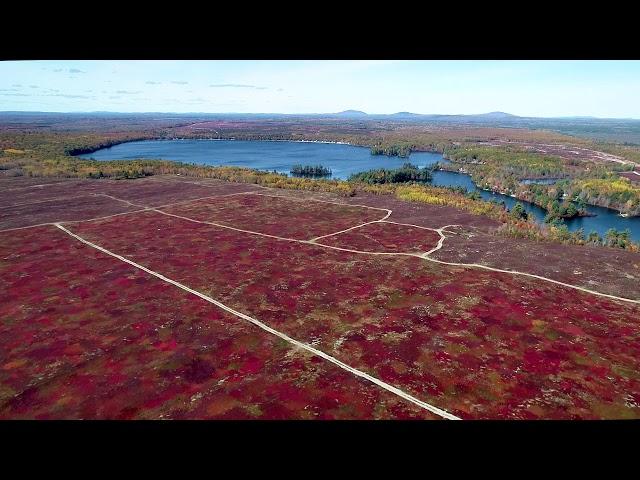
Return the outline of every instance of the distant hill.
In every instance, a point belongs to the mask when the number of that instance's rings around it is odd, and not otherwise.
[[[505,119],[512,119],[519,118],[518,116],[511,114],[503,112],[497,111],[493,112],[491,112],[483,114],[471,115],[469,116],[477,117],[481,117],[481,118],[498,120]]]
[[[390,117],[401,118],[417,118],[425,116],[426,115],[409,112],[399,112],[389,115]]]
[[[421,114],[404,111],[391,114],[368,114],[364,112],[356,110],[347,110],[334,115],[347,118],[359,118],[376,119],[380,120],[385,119],[390,119],[406,121],[467,121],[476,122],[480,121],[484,122],[491,121],[510,121],[522,118],[515,115],[498,111],[481,114],[474,114],[468,115],[460,114],[456,115],[430,114]]]
[[[367,116],[369,115],[365,112],[356,110],[347,110],[334,114],[338,116],[349,117],[360,117]]]

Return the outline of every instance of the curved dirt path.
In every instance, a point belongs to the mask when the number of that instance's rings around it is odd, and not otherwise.
[[[126,212],[83,220],[56,222],[50,222],[34,225],[0,230],[0,233],[49,225],[56,225],[62,223],[76,223],[86,221],[95,221],[119,216],[151,211],[194,222],[208,224],[249,234],[262,236],[284,241],[290,241],[358,254],[396,256],[410,256],[445,265],[469,268],[477,268],[502,273],[523,276],[552,283],[609,299],[631,303],[640,304],[640,300],[607,294],[542,276],[521,271],[501,269],[475,263],[449,262],[435,259],[430,257],[431,254],[441,249],[446,239],[444,233],[446,228],[456,225],[447,225],[436,229],[388,220],[393,210],[369,206],[348,204],[337,202],[313,199],[300,199],[293,197],[266,194],[250,191],[210,196],[176,202],[155,207],[150,207],[138,204],[106,194],[99,195],[128,203],[133,206],[140,207],[140,210]],[[206,199],[236,195],[257,195],[302,201],[311,201],[334,204],[351,207],[360,207],[384,211],[388,212],[383,219],[354,226],[348,229],[308,240],[300,240],[266,234],[237,228],[213,222],[205,222],[161,211],[160,208],[193,202]],[[348,231],[373,223],[385,222],[425,229],[438,232],[441,238],[435,248],[422,254],[395,252],[368,252],[325,245],[317,242],[316,240]]]
[[[433,229],[409,224],[404,224],[397,222],[392,222],[399,225],[403,225],[421,228],[438,232],[441,238],[435,248],[427,252],[421,254],[397,252],[369,252],[326,245],[316,242],[317,239],[307,240],[301,240],[276,236],[238,228],[214,222],[210,222],[197,220],[187,217],[169,213],[158,209],[152,208],[150,211],[196,223],[206,224],[249,234],[285,241],[295,242],[325,248],[354,253],[372,255],[401,256],[411,256],[436,263],[467,268],[476,268],[503,273],[530,277],[581,291],[587,293],[608,298],[614,300],[622,301],[636,304],[640,304],[640,300],[631,299],[623,297],[607,294],[537,275],[513,270],[506,270],[473,263],[461,263],[441,261],[428,256],[442,247],[446,238],[444,234],[445,229],[457,225],[446,225],[437,229]],[[349,229],[324,236],[323,237],[334,235],[372,223],[380,223],[384,221],[382,219],[353,227]]]

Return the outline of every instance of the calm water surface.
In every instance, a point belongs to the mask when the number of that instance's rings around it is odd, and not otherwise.
[[[351,174],[375,168],[397,168],[408,160],[421,167],[431,165],[437,162],[446,162],[439,153],[413,152],[408,159],[371,155],[369,148],[338,144],[304,142],[180,140],[155,140],[124,143],[85,155],[81,157],[103,160],[149,158],[170,160],[199,165],[235,166],[287,173],[294,164],[322,165],[332,170],[333,178],[347,179]],[[630,229],[632,239],[640,242],[640,217],[628,218],[620,217],[616,211],[604,208],[589,206],[588,210],[597,216],[577,218],[565,221],[571,231],[583,228],[586,234],[594,230],[603,236],[610,227],[620,230]],[[478,191],[483,199],[504,202],[509,209],[519,201],[510,196],[485,191],[476,187],[468,175],[452,172],[436,171],[432,184],[439,186],[459,186],[471,191]],[[530,203],[521,201],[526,210],[539,222],[543,221],[546,211]]]

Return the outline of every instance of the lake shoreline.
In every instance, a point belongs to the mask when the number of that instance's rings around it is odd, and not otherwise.
[[[268,140],[228,138],[171,138],[163,137],[155,140],[143,139],[129,140],[87,153],[81,154],[80,158],[93,158],[97,161],[144,159],[155,159],[192,164],[241,167],[289,175],[291,166],[298,163],[321,165],[331,168],[333,172],[332,179],[346,180],[351,174],[371,169],[399,167],[407,161],[421,166],[442,165],[446,160],[441,152],[430,150],[413,150],[408,158],[372,154],[366,146],[331,140],[295,140],[273,139]],[[435,187],[461,187],[470,192],[477,191],[485,201],[503,203],[510,209],[519,201],[538,224],[543,224],[547,213],[545,208],[511,194],[484,190],[474,183],[470,174],[446,168],[434,171],[434,178],[431,184]],[[594,229],[603,236],[610,227],[619,230],[631,228],[634,238],[640,239],[640,226],[639,217],[622,217],[617,210],[595,205],[588,205],[591,216],[583,216],[567,219],[565,223],[571,231],[583,228],[587,233]],[[171,142],[175,142],[173,147],[163,146]],[[205,147],[206,142],[211,142],[211,148]],[[103,154],[95,154],[101,150]]]

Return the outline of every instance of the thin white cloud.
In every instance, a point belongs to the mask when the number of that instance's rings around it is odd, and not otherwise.
[[[47,96],[58,97],[70,99],[92,99],[96,97],[92,96],[80,95],[62,94],[49,94],[44,96]]]
[[[0,94],[0,95],[7,96],[33,97],[57,97],[71,99],[93,99],[97,97],[93,96],[82,95],[66,94],[54,93],[42,94],[37,94],[15,93],[9,94]]]
[[[212,84],[208,87],[215,88],[246,88],[260,90],[266,90],[268,87],[259,86],[247,84]]]

